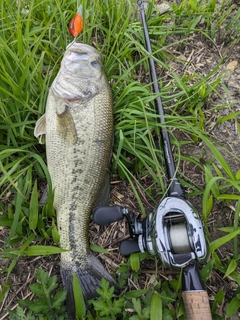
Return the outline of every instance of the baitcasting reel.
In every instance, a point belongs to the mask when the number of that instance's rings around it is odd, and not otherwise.
[[[131,240],[124,240],[120,246],[120,251],[124,256],[128,256],[132,253],[139,252],[147,252],[152,255],[160,257],[164,266],[168,268],[183,267],[194,261],[197,262],[203,262],[207,254],[207,248],[205,240],[203,225],[198,214],[189,203],[181,198],[166,197],[159,205],[156,211],[152,213],[142,221],[137,219],[134,212],[129,212],[126,208],[119,206],[99,207],[94,210],[93,217],[96,224],[103,226],[122,219],[126,217],[129,225],[129,229]]]

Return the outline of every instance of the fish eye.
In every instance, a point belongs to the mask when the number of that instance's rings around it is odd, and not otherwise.
[[[100,63],[97,61],[92,61],[91,64],[94,68],[100,69]]]

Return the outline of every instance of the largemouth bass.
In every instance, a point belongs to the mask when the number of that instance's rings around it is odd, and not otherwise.
[[[117,284],[94,255],[90,252],[88,239],[89,217],[103,194],[104,187],[108,181],[108,174],[107,170],[111,156],[113,136],[113,117],[111,92],[108,81],[104,72],[99,52],[92,47],[84,44],[74,43],[65,52],[59,72],[50,89],[47,101],[46,112],[37,122],[34,133],[36,137],[46,134],[46,145],[47,163],[53,186],[55,190],[54,199],[54,205],[57,215],[57,223],[60,236],[60,246],[68,251],[61,254],[61,275],[64,286],[68,291],[67,305],[68,309],[72,309],[74,305],[72,289],[72,278],[75,273],[81,284],[85,300],[93,299],[97,295],[96,290],[102,277],[106,279],[117,288]],[[71,316],[74,317],[74,310]]]

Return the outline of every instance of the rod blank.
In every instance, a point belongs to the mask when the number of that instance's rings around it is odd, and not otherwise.
[[[144,5],[143,1],[138,0],[137,3],[140,10],[140,15],[142,23],[144,34],[146,49],[149,54],[148,61],[149,61],[150,73],[153,87],[153,91],[157,96],[155,99],[155,105],[159,116],[159,120],[160,124],[164,125],[166,123],[164,113],[162,102],[160,97],[160,93],[156,71],[155,65],[152,56],[152,50],[146,18],[144,9]],[[169,136],[167,131],[161,127],[161,135],[163,143],[165,161],[167,170],[168,178],[170,181],[170,185],[168,193],[169,196],[184,197],[184,192],[176,176],[176,170],[173,157]]]

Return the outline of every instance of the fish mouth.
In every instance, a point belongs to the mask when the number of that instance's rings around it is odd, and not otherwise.
[[[75,43],[72,43],[68,46],[64,56],[69,62],[87,61],[92,58],[89,57],[95,57],[96,60],[100,59],[100,53],[94,48],[93,47],[86,44],[80,43]]]
[[[68,45],[66,49],[67,49],[67,52],[73,52],[79,54],[95,54],[99,55],[99,53],[96,49],[89,45],[81,43],[73,42]]]

